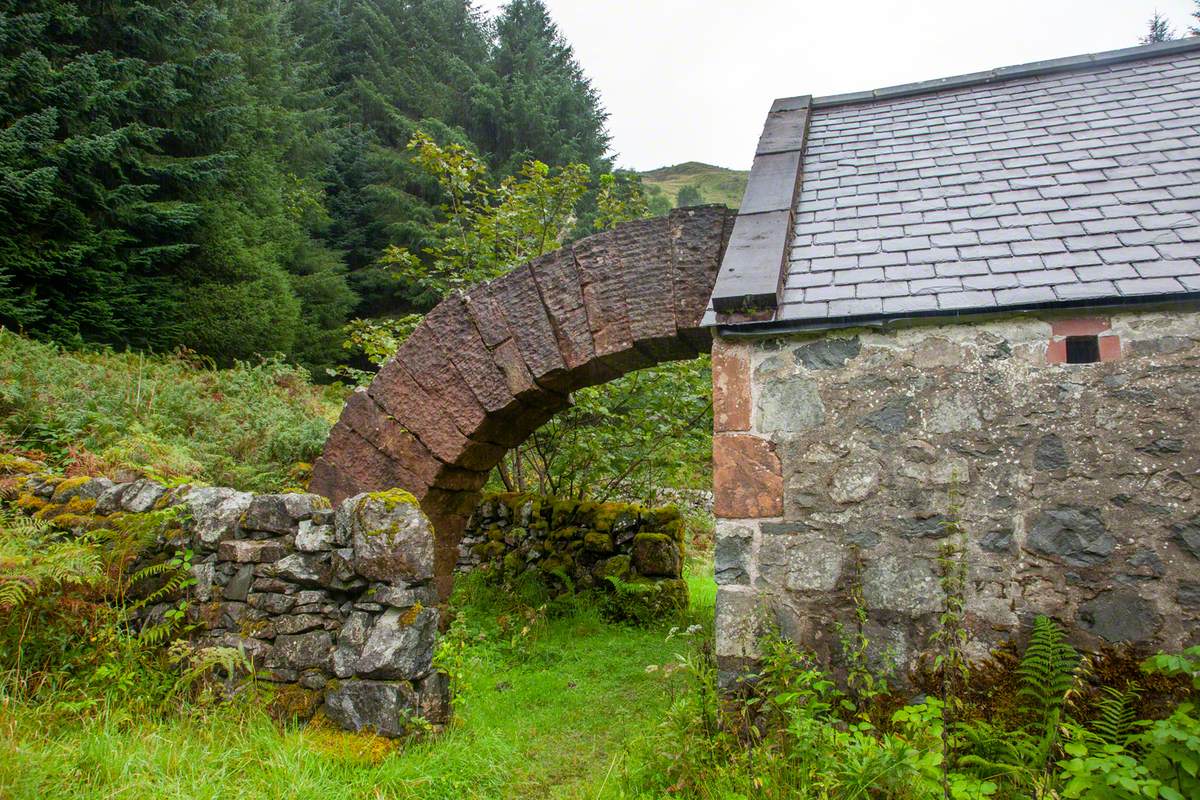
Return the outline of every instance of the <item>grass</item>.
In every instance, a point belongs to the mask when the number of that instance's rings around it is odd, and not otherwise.
[[[686,162],[681,164],[657,169],[641,173],[642,182],[650,196],[660,193],[669,201],[670,207],[676,207],[678,191],[686,185],[695,186],[699,191],[703,202],[723,204],[731,208],[739,208],[750,173],[696,162]]]
[[[50,705],[0,704],[0,797],[7,798],[357,798],[593,798],[622,796],[621,777],[641,740],[660,723],[680,686],[671,666],[689,643],[668,630],[699,621],[711,631],[715,588],[709,567],[689,574],[693,606],[683,618],[648,629],[608,624],[588,602],[526,606],[468,583],[458,596],[464,612],[460,655],[464,673],[455,721],[447,732],[419,743],[399,744],[371,736],[349,734],[320,725],[280,728],[253,708],[222,707],[160,719],[113,708],[83,717],[59,712]]]
[[[51,465],[73,474],[109,474],[130,471],[171,481],[191,479],[253,491],[269,491],[304,483],[304,463],[316,458],[341,407],[342,395],[338,388],[313,386],[306,371],[270,360],[220,370],[188,354],[157,356],[101,350],[69,350],[0,329],[0,447],[38,450],[47,455]]]

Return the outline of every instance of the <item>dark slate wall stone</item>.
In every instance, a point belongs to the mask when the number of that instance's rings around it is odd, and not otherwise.
[[[1116,589],[1103,592],[1080,606],[1079,621],[1082,628],[1112,643],[1124,642],[1135,643],[1152,639],[1160,623],[1160,619],[1153,603],[1129,591]]]
[[[1200,517],[1194,517],[1186,522],[1176,524],[1172,528],[1177,543],[1194,558],[1200,559]]]
[[[1087,509],[1061,506],[1041,512],[1032,522],[1026,544],[1030,549],[1045,554],[1059,557],[1063,562],[1073,566],[1087,566],[1102,563],[1110,557],[1115,546],[1115,539],[1109,534],[1099,513],[1093,509]]]
[[[867,415],[863,419],[863,423],[873,428],[881,433],[888,434],[896,433],[904,429],[908,423],[908,409],[910,402],[906,397],[892,401]]]
[[[1054,470],[1067,468],[1071,463],[1061,440],[1057,435],[1049,434],[1040,439],[1035,452],[1034,463],[1035,468],[1041,470]]]
[[[840,368],[848,361],[858,355],[861,350],[861,344],[858,336],[849,338],[827,338],[797,347],[794,351],[796,363],[809,369],[816,370],[823,370]]]

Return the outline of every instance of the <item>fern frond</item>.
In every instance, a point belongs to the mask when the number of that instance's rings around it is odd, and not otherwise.
[[[1140,690],[1136,684],[1132,684],[1122,691],[1111,687],[1103,687],[1106,696],[1100,700],[1098,706],[1099,714],[1089,727],[1089,733],[1093,734],[1106,744],[1125,746],[1133,733],[1137,714],[1134,705]]]
[[[1066,640],[1062,629],[1048,617],[1038,616],[1035,620],[1029,643],[1016,671],[1020,681],[1018,695],[1025,703],[1024,709],[1036,720],[1045,724],[1052,719],[1056,722],[1069,693],[1075,684],[1075,677],[1080,659],[1078,653]]]

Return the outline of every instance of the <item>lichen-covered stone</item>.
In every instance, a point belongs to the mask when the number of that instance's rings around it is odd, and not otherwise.
[[[236,537],[240,518],[248,508],[253,496],[249,493],[222,487],[203,487],[190,490],[184,499],[189,511],[189,527],[195,536],[201,550],[215,550],[222,542]]]
[[[274,645],[266,659],[266,666],[297,670],[313,668],[329,668],[333,642],[329,633],[322,630],[299,634],[276,636]]]
[[[753,531],[747,526],[721,522],[717,525],[715,546],[714,565],[715,580],[719,584],[749,584],[753,539]]]
[[[274,563],[273,574],[277,577],[302,585],[313,586],[321,586],[328,585],[332,578],[332,568],[329,556],[325,554],[293,553]]]
[[[295,543],[296,549],[305,552],[319,552],[333,549],[335,543],[333,526],[329,524],[314,524],[312,520],[301,520],[298,525]]]
[[[375,621],[369,632],[360,657],[355,667],[357,673],[368,677],[387,679],[415,679],[426,675],[432,667],[433,648],[439,617],[437,609],[415,606],[407,610],[388,608]]]
[[[285,555],[286,549],[283,543],[275,540],[227,540],[221,542],[218,548],[218,556],[221,560],[236,563],[269,563],[277,561]]]
[[[356,495],[344,503],[352,510],[349,519],[354,571],[367,580],[415,584],[431,580],[433,576],[433,533],[431,525],[415,501],[406,497],[384,493]]]

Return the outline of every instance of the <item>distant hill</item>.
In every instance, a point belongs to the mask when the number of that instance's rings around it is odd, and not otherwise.
[[[701,203],[719,203],[735,209],[740,205],[748,177],[748,171],[739,171],[697,162],[686,162],[641,173],[640,172],[652,209],[661,213],[676,206],[678,193],[684,186],[692,186],[699,190]]]

